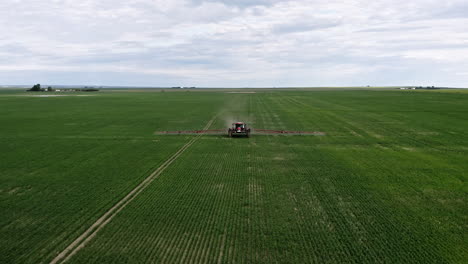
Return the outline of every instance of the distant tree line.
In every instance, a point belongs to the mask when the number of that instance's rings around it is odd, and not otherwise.
[[[32,86],[33,87],[27,90],[28,91],[45,91],[45,89],[42,89],[40,84],[36,84]]]
[[[416,89],[440,89],[440,88],[433,86],[426,86],[428,87],[418,86],[420,87],[416,87]]]
[[[99,91],[99,89],[91,87],[79,88],[60,89],[55,89],[50,86],[49,86],[46,88],[41,88],[41,86],[40,84],[36,84],[26,91],[46,92],[45,91],[51,92],[58,91],[64,92],[77,91],[91,92],[95,91]]]

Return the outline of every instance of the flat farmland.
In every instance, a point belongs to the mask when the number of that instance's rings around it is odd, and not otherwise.
[[[34,97],[24,92],[0,92],[0,217],[0,263],[68,262],[73,263],[368,263],[465,263],[468,258],[467,222],[468,136],[468,92],[456,90],[423,91],[326,89],[318,90],[244,90],[250,93],[229,93],[228,89],[163,92],[158,90],[138,91],[109,91],[76,94],[89,96]],[[209,129],[224,129],[233,120],[246,121],[252,128],[285,130],[322,131],[326,135],[254,135],[249,138],[229,138],[224,135],[157,135],[154,131]],[[125,198],[137,188],[135,195]],[[102,218],[108,211],[112,217]]]

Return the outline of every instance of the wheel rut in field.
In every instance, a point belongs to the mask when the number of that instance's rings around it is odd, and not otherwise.
[[[122,210],[145,189],[168,167],[202,136],[202,133],[193,138],[183,146],[167,160],[147,177],[124,197],[108,210],[84,232],[54,258],[50,263],[53,264],[66,262],[95,237],[98,232],[103,228]],[[203,129],[205,130],[209,128],[217,117],[216,114],[206,125]]]

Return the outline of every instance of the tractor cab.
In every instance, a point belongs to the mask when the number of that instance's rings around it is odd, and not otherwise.
[[[245,128],[245,123],[241,123],[239,122],[237,123],[233,123],[233,129],[235,129],[237,131],[244,130]]]
[[[250,131],[250,129],[248,128],[246,123],[242,122],[235,122],[237,123],[232,123],[232,128],[230,128],[228,129],[228,133],[229,137],[231,137],[235,135],[237,135],[249,137]]]

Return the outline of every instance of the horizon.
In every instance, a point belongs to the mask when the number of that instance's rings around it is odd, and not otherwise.
[[[238,87],[214,86],[210,87],[192,86],[151,86],[123,85],[106,85],[84,84],[40,84],[42,88],[52,87],[53,88],[81,88],[85,87],[94,88],[103,88],[101,89],[115,88],[132,89],[130,88],[139,89],[286,89],[290,88],[301,89],[326,88],[386,88],[414,88],[412,87],[428,88],[432,87],[442,89],[468,89],[468,87],[458,87],[425,85],[391,85],[385,86],[381,85],[371,86],[373,85],[347,86],[275,86],[253,87],[255,86]],[[6,89],[10,88],[17,89],[24,89],[31,88],[34,84],[14,84],[8,85],[0,84],[0,89]]]

